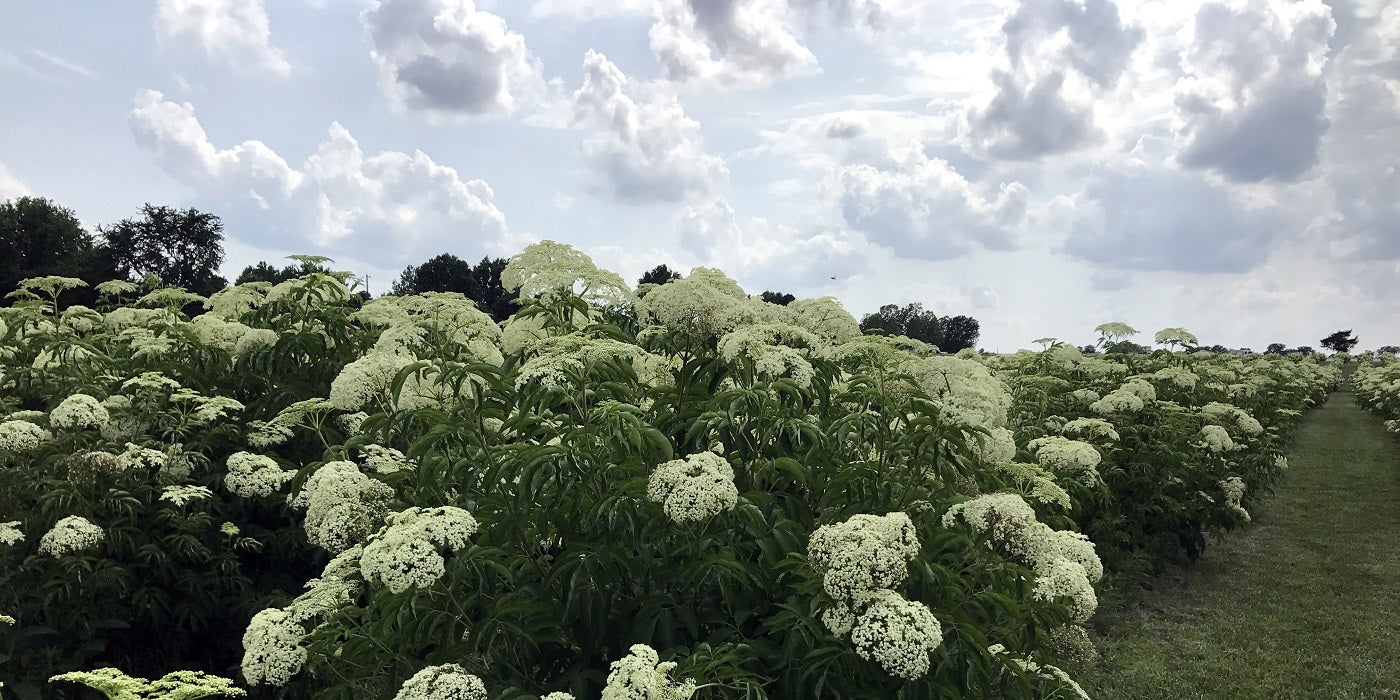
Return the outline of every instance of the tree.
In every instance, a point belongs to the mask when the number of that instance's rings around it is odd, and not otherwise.
[[[861,331],[868,334],[901,335],[937,346],[943,350],[946,319],[942,319],[932,312],[924,309],[921,303],[915,302],[902,307],[893,304],[881,306],[876,313],[867,315],[861,320]]]
[[[1378,348],[1376,352],[1382,354],[1400,354],[1400,346],[1390,345],[1386,345]]]
[[[1321,340],[1320,344],[1324,347],[1339,353],[1348,353],[1360,341],[1352,335],[1352,330],[1348,329],[1343,331],[1338,331]]]
[[[681,273],[672,270],[664,264],[661,264],[644,274],[639,280],[638,284],[653,284],[660,285],[681,278]]]
[[[243,284],[251,282],[267,282],[273,284],[277,284],[296,277],[300,275],[298,267],[289,265],[280,269],[264,261],[259,261],[258,263],[245,267],[235,280],[234,284]]]
[[[1270,343],[1266,348],[1265,354],[1283,354],[1287,346],[1283,343],[1276,342],[1274,343]]]
[[[478,302],[483,295],[471,264],[449,253],[443,253],[417,266],[407,266],[390,292],[396,295],[420,294],[426,292],[458,292]]]
[[[109,227],[99,229],[120,275],[133,279],[154,275],[165,285],[177,286],[198,294],[210,294],[227,285],[226,281],[217,275],[217,268],[224,260],[222,223],[217,216],[190,208],[184,210],[148,204],[143,205],[140,218],[123,220]]]
[[[786,306],[797,300],[793,294],[769,291],[764,291],[761,296],[761,299],[766,302],[782,306]]]
[[[96,245],[92,236],[82,226],[73,211],[44,198],[34,196],[0,202],[0,251],[5,251],[0,257],[0,303],[8,303],[3,297],[16,288],[20,280],[33,277],[60,275],[81,278],[89,284],[89,289],[76,289],[66,293],[76,303],[90,304],[91,287],[116,275],[105,250]]]
[[[980,334],[980,323],[972,317],[960,315],[943,319],[943,342],[939,344],[940,350],[944,352],[955,353],[963,349],[974,348]]]
[[[504,258],[494,258],[484,257],[473,269],[473,274],[481,290],[482,295],[477,303],[499,323],[509,318],[519,309],[517,293],[506,290],[502,282],[502,273],[509,261]]]

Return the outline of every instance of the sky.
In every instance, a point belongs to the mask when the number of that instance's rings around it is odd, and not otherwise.
[[[224,275],[232,279],[245,265],[299,253],[327,255],[383,294],[402,269],[447,251],[469,261],[514,254],[539,239],[568,243],[630,281],[656,265],[718,267],[753,292],[838,297],[857,318],[885,304],[920,303],[940,314],[977,317],[983,349],[1010,352],[1044,336],[1086,345],[1100,323],[1121,320],[1144,332],[1184,326],[1208,346],[1312,345],[1337,329],[1353,329],[1363,350],[1400,341],[1400,4],[1385,0],[964,0],[165,0],[111,3],[48,0],[4,3],[0,17],[0,199],[30,194],[54,199],[92,228],[136,216],[143,203],[196,208],[221,216],[226,234]]]

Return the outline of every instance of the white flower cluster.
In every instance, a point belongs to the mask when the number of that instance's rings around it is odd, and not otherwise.
[[[177,485],[175,486],[168,486],[163,489],[159,500],[171,502],[178,507],[182,507],[192,501],[211,498],[213,494],[211,490],[204,486],[186,485]]]
[[[1090,404],[1090,410],[1101,415],[1110,415],[1140,412],[1145,406],[1145,402],[1137,395],[1120,387]]]
[[[1160,369],[1152,375],[1155,378],[1182,388],[1188,389],[1192,389],[1196,387],[1200,378],[1197,374],[1182,368],[1173,366]]]
[[[567,293],[575,293],[590,304],[611,305],[628,305],[635,302],[635,298],[626,283],[615,273],[597,268],[591,258],[571,246],[551,241],[543,241],[526,247],[522,252],[512,256],[501,274],[501,281],[506,290],[517,291],[521,299],[539,299],[548,303]]]
[[[373,536],[365,549],[359,564],[366,580],[381,582],[394,593],[400,593],[410,588],[426,588],[436,582],[445,572],[445,561],[437,547],[443,547],[455,552],[467,546],[470,538],[478,529],[478,522],[466,511],[450,505],[436,508],[422,509],[415,507],[389,515],[386,519],[387,525]]]
[[[1014,459],[1017,450],[1013,433],[1008,429],[1003,427],[991,428],[989,434],[975,434],[970,442],[974,453],[985,465],[1002,465],[1010,463]]]
[[[914,527],[907,514],[895,511],[884,516],[857,514],[841,523],[821,526],[811,535],[808,545],[809,562],[823,577],[824,590],[836,600],[850,601],[870,591],[893,588],[903,583],[908,575],[907,562],[917,555],[920,547]]]
[[[0,544],[13,545],[24,540],[24,533],[19,529],[20,521],[10,521],[8,522],[0,523]]]
[[[96,398],[86,394],[79,393],[68,396],[51,411],[49,418],[50,426],[56,430],[79,430],[98,427],[110,420],[108,411]]]
[[[392,488],[363,474],[356,464],[346,461],[332,461],[324,464],[309,477],[301,489],[289,502],[294,507],[303,507],[307,509],[304,526],[309,541],[335,553],[341,552],[366,538],[376,527],[385,510],[385,502],[395,494]]]
[[[858,655],[867,660],[873,660],[891,675],[906,679],[916,679],[926,674],[931,666],[930,655],[942,641],[941,626],[927,606],[922,603],[908,600],[892,590],[878,590],[870,593],[864,602],[865,610],[855,619],[850,631],[851,639]]]
[[[226,320],[213,312],[201,315],[188,325],[201,343],[218,348],[236,358],[250,352],[275,345],[278,339],[277,332],[267,329],[255,329],[233,320]]]
[[[1200,409],[1202,416],[1207,420],[1215,422],[1223,426],[1232,423],[1246,435],[1256,436],[1264,432],[1261,424],[1247,412],[1233,405],[1219,402],[1210,402]]]
[[[195,408],[192,416],[196,422],[204,424],[211,423],[227,417],[230,413],[242,411],[245,407],[242,403],[234,399],[220,396],[210,397],[201,397],[194,398]]]
[[[997,471],[1007,475],[1015,482],[1023,496],[1039,503],[1047,504],[1054,503],[1068,510],[1073,506],[1068,492],[1055,482],[1052,474],[1039,465],[1013,462],[996,466]]]
[[[283,484],[295,476],[295,471],[281,469],[273,458],[244,451],[231,454],[227,460],[227,473],[225,477],[225,486],[234,494],[246,498],[270,495],[280,489]]]
[[[1076,389],[1069,394],[1078,402],[1085,405],[1094,403],[1101,398],[1099,393],[1091,389]]]
[[[26,420],[7,420],[0,423],[0,453],[21,454],[31,452],[52,438],[51,434],[40,426]]]
[[[686,679],[679,683],[672,681],[668,674],[678,665],[673,662],[660,663],[658,653],[648,645],[636,644],[630,648],[628,655],[612,663],[606,685],[601,694],[601,700],[688,700],[697,690],[694,679]]]
[[[367,444],[358,448],[361,458],[367,466],[373,467],[376,473],[386,474],[406,470],[411,470],[413,466],[412,462],[399,450],[374,444]]]
[[[343,414],[336,417],[336,424],[350,436],[359,435],[362,431],[362,427],[365,420],[370,416],[361,410],[353,413]]]
[[[1055,530],[1037,520],[1034,511],[1018,494],[999,493],[980,496],[949,509],[942,520],[945,527],[953,527],[960,518],[979,532],[988,535],[992,545],[1004,553],[1022,559],[1036,574],[1035,598],[1043,600],[1066,599],[1075,623],[1083,623],[1093,615],[1098,604],[1092,584],[1101,579],[1104,572],[1092,542],[1080,533]]]
[[[116,456],[116,468],[120,471],[157,471],[166,466],[168,455],[164,452],[144,447],[128,442],[124,451]]]
[[[1009,387],[979,362],[958,357],[937,356],[925,358],[910,358],[903,367],[915,380],[920,388],[935,399],[945,411],[960,417],[971,425],[978,425],[989,428],[1005,426],[1008,418],[1007,413],[1013,403]]]
[[[1084,691],[1082,687],[1060,668],[1049,664],[1038,664],[1028,658],[1014,655],[1009,652],[1003,644],[993,644],[988,649],[989,654],[995,657],[1001,657],[1023,671],[1057,683],[1074,697],[1083,700],[1090,700],[1090,696]]]
[[[406,681],[393,700],[488,700],[488,695],[483,681],[458,664],[445,664],[425,668],[416,673]]]
[[[1239,476],[1232,476],[1219,482],[1218,485],[1224,494],[1227,508],[1239,515],[1248,523],[1252,519],[1247,510],[1242,507],[1241,502],[1247,486]]]
[[[86,550],[98,545],[106,538],[102,529],[81,516],[68,516],[58,521],[41,539],[39,545],[39,552],[56,558]]]
[[[1113,424],[1101,418],[1084,417],[1072,420],[1063,425],[1060,431],[1065,435],[1091,438],[1104,438],[1111,441],[1118,441],[1120,437]]]
[[[1099,477],[1097,468],[1102,458],[1097,449],[1091,444],[1058,436],[1048,436],[1032,440],[1027,446],[1035,454],[1040,464],[1055,474],[1073,477],[1088,486],[1098,483]]]
[[[1225,428],[1215,425],[1206,425],[1200,430],[1203,440],[1201,446],[1215,453],[1220,453],[1233,450],[1236,446]]]
[[[728,362],[733,362],[741,356],[748,358],[753,364],[757,374],[771,378],[788,376],[801,386],[809,387],[815,374],[812,365],[800,350],[809,350],[818,346],[821,342],[814,333],[799,327],[785,324],[762,324],[742,327],[727,334],[720,340],[717,348],[721,356]]]
[[[536,356],[531,358],[521,367],[515,383],[518,390],[534,384],[556,389],[567,390],[575,384],[571,379],[593,364],[609,359],[633,361],[644,352],[638,346],[610,339],[597,339],[575,333],[545,340],[535,345]]]
[[[255,614],[248,626],[242,639],[244,654],[241,666],[244,678],[249,685],[267,684],[282,687],[301,669],[307,658],[307,651],[303,644],[305,629],[288,611],[270,607]]]
[[[261,449],[282,444],[293,436],[293,428],[306,425],[310,422],[317,422],[334,407],[330,400],[318,398],[312,398],[290,404],[279,411],[271,420],[266,422],[254,421],[248,425],[253,429],[247,438],[250,446]]]
[[[1137,396],[1145,403],[1151,403],[1157,399],[1155,387],[1143,377],[1134,377],[1125,382],[1119,389],[1132,393]]]
[[[344,366],[331,385],[329,396],[330,405],[334,408],[345,411],[356,411],[367,407],[373,410],[385,410],[389,405],[390,396],[389,392],[396,374],[414,361],[414,357],[384,352],[372,352]]]
[[[734,482],[735,474],[727,459],[710,452],[700,452],[681,459],[669,461],[657,466],[648,479],[647,500],[663,504],[666,515],[677,523],[701,521],[733,508],[737,505],[738,492]]]

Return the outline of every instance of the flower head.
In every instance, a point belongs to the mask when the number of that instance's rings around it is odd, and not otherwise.
[[[446,664],[438,666],[432,666],[422,669],[407,680],[395,696],[394,700],[487,700],[488,695],[483,681],[458,664]]]
[[[866,609],[855,621],[850,633],[856,651],[862,658],[875,661],[890,674],[905,679],[915,679],[924,676],[930,669],[930,655],[942,641],[941,626],[925,604],[915,601],[910,601],[894,591],[881,590],[872,593]]]
[[[64,555],[72,554],[93,548],[102,543],[105,537],[103,529],[80,516],[68,516],[58,521],[40,540],[39,551],[57,558]]]
[[[648,480],[647,498],[654,502],[662,503],[667,516],[678,523],[704,520],[734,507],[739,494],[734,483],[734,471],[727,460],[711,452],[700,452],[682,459],[665,462],[655,469]]]
[[[68,396],[54,408],[50,414],[50,426],[56,430],[76,430],[99,427],[109,420],[108,410],[96,399],[90,395],[78,393]]]
[[[696,690],[696,683],[690,679],[677,683],[670,679],[669,672],[677,666],[674,662],[659,663],[659,656],[655,650],[645,644],[636,644],[631,647],[628,655],[612,663],[606,685],[601,696],[601,700],[688,700]]]
[[[823,584],[827,593],[837,600],[854,600],[871,591],[897,587],[908,577],[907,562],[918,554],[920,547],[914,527],[907,514],[896,512],[881,516],[858,514],[841,523],[821,526],[811,535],[808,545],[809,560],[814,569],[823,574]]]
[[[364,549],[359,565],[367,581],[380,581],[395,594],[413,587],[425,588],[436,582],[445,573],[445,561],[437,548],[442,547],[454,552],[468,546],[470,537],[478,530],[478,523],[467,511],[450,506],[428,509],[412,508],[387,516],[387,526],[374,535]]]

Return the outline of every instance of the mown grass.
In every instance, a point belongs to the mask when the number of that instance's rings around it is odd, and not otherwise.
[[[1154,590],[1130,597],[1128,605],[1102,622],[1096,639],[1103,656],[1097,671],[1086,674],[1083,685],[1092,697],[1106,699],[1306,699],[1400,698],[1400,444],[1382,428],[1379,419],[1358,409],[1351,395],[1340,391],[1304,421],[1289,457],[1291,471],[1276,497],[1256,508],[1254,525],[1215,544],[1198,563],[1155,582]]]

